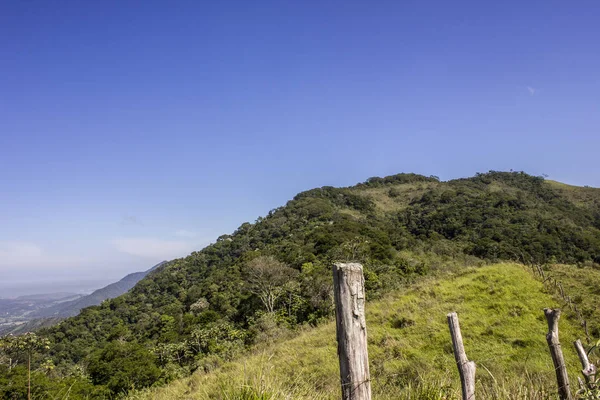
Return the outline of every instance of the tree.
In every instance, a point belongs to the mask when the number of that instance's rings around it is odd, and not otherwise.
[[[277,301],[285,294],[286,290],[285,286],[299,273],[296,270],[287,266],[271,256],[260,256],[248,262],[248,276],[249,290],[259,297],[268,313],[274,313]]]
[[[50,341],[45,338],[39,337],[31,331],[20,336],[9,335],[0,339],[0,348],[9,355],[9,368],[12,367],[14,356],[16,360],[22,355],[27,357],[28,384],[28,399],[31,400],[31,357],[33,353],[43,350],[48,350],[50,347]],[[16,364],[19,361],[15,361]]]
[[[93,383],[97,385],[106,385],[109,390],[114,394],[126,393],[130,390],[134,389],[138,389],[150,386],[157,381],[160,375],[160,370],[156,364],[156,357],[140,344],[115,341],[109,343],[102,349],[96,351],[90,357],[88,370]]]
[[[215,323],[211,323],[196,327],[191,333],[191,337],[189,341],[190,347],[195,354],[215,354],[229,356],[235,354],[237,351],[242,349],[246,338],[246,332],[242,329],[240,329],[230,322],[226,321],[220,321]]]

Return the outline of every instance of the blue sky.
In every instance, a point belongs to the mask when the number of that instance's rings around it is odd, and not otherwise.
[[[600,3],[545,1],[466,2],[428,1],[304,1],[144,2],[122,1],[84,2],[13,1],[0,4],[0,248],[0,294],[38,282],[109,281],[133,271],[149,268],[158,261],[186,254],[285,203],[299,191],[325,185],[350,185],[374,176],[413,172],[449,179],[491,170],[521,170],[578,185],[600,186],[600,51]]]

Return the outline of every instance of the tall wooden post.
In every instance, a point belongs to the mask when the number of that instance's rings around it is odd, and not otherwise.
[[[545,308],[544,312],[548,325],[548,331],[546,338],[552,358],[555,370],[557,381],[559,398],[562,400],[572,400],[572,398],[567,371],[559,339],[558,321],[560,317],[560,309],[555,309]]]
[[[457,364],[461,381],[462,395],[462,400],[475,400],[475,377],[476,365],[473,361],[469,361],[465,352],[460,328],[457,314],[454,312],[448,314],[447,318],[453,345],[455,359]]]
[[[334,289],[336,312],[336,323],[338,351],[343,400],[371,400],[371,394],[365,313],[365,297],[363,267],[358,263],[335,263],[333,267]]]

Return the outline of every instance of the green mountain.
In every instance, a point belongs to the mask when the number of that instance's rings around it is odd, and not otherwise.
[[[81,314],[39,333],[50,338],[52,343],[49,355],[56,366],[52,373],[62,381],[49,379],[59,389],[80,370],[95,386],[78,381],[71,393],[73,399],[77,388],[86,395],[111,396],[137,388],[168,382],[196,370],[209,371],[247,348],[284,337],[304,326],[316,325],[329,320],[332,314],[330,265],[335,260],[358,260],[364,264],[367,291],[370,299],[378,299],[427,275],[435,275],[492,262],[509,261],[550,265],[560,263],[594,271],[600,262],[600,189],[567,186],[522,173],[492,172],[441,183],[436,177],[405,174],[370,179],[353,187],[342,188],[324,187],[300,193],[285,205],[252,223],[243,223],[233,234],[220,236],[215,243],[186,257],[171,261],[146,276],[127,294],[83,310]],[[592,302],[583,305],[592,335],[600,336],[600,322]]]
[[[61,303],[45,308],[38,310],[31,315],[32,318],[45,318],[68,317],[77,315],[84,308],[101,304],[105,300],[117,297],[127,292],[131,289],[150,272],[158,268],[166,263],[165,260],[146,271],[133,273],[129,274],[117,282],[108,285],[95,291],[88,295],[69,301]]]

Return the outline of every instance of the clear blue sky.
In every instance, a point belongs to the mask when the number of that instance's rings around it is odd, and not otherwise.
[[[188,1],[119,1],[5,1],[0,6],[0,269],[4,290],[35,281],[110,280],[132,271],[144,269],[165,258],[181,256],[283,204],[300,191],[324,185],[351,185],[368,177],[413,172],[449,179],[491,170],[521,170],[578,185],[600,186],[600,23],[600,2],[512,1],[497,2],[463,1]]]

